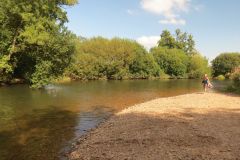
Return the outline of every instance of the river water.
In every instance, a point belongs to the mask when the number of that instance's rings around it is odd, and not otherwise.
[[[131,105],[160,97],[166,97],[202,91],[201,80],[134,80],[130,81],[102,81],[80,82],[73,82],[65,84],[50,86],[45,90],[33,90],[25,85],[18,85],[0,88],[0,160],[53,160],[64,159],[63,155],[79,137],[116,112]],[[219,82],[213,82],[218,86],[222,83]]]

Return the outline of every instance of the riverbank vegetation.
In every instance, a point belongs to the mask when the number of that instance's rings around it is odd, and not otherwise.
[[[220,75],[222,75],[226,77],[226,78],[230,78],[231,73],[233,73],[235,69],[235,68],[240,66],[240,53],[223,53],[218,56],[212,61],[212,66],[213,76],[216,77]]]
[[[76,53],[73,59],[73,63],[67,69],[65,74],[73,79],[82,80],[112,79],[123,79],[159,77],[162,72],[160,68],[155,61],[152,55],[147,53],[147,52],[141,45],[134,41],[126,39],[115,38],[110,40],[100,37],[89,39],[86,40],[78,41],[76,45]]]
[[[89,39],[81,39],[77,41],[76,48],[76,53],[73,59],[73,63],[68,68],[65,73],[65,76],[71,77],[73,79],[85,80],[108,79],[116,79],[120,80],[125,79],[136,79],[159,78],[169,77],[174,78],[200,78],[205,73],[210,73],[210,68],[208,65],[208,60],[199,54],[195,49],[195,43],[192,36],[177,30],[175,36],[165,29],[161,35],[161,39],[158,43],[158,46],[153,48],[149,51],[135,41],[126,39],[115,38],[111,39],[106,39],[102,37],[97,37]]]
[[[227,88],[229,89],[227,90],[240,93],[240,53],[223,53],[216,57],[212,62],[212,68],[213,76],[217,78],[218,79],[222,80],[226,78],[227,79],[231,79],[233,82],[233,84]]]
[[[16,82],[27,83],[34,88],[40,88],[52,82],[58,81],[58,79],[85,80],[113,79],[117,80],[130,79],[167,78],[201,78],[204,73],[211,75],[211,69],[209,66],[208,60],[204,57],[196,50],[193,36],[178,29],[172,34],[167,30],[163,31],[157,46],[148,51],[141,45],[134,40],[118,38],[108,39],[101,37],[96,37],[88,39],[82,37],[78,37],[72,33],[66,28],[65,23],[68,21],[67,14],[63,8],[65,6],[70,6],[76,4],[78,0],[38,1],[30,3],[26,0],[18,0],[18,2],[11,0],[1,0],[0,6],[0,83],[11,83]],[[229,54],[222,54],[212,61],[212,67],[213,75],[216,77],[220,75],[228,78],[236,76],[232,72],[240,63],[239,53],[233,53]]]
[[[64,24],[64,23],[68,21],[66,13],[62,7],[65,6],[70,6],[76,4],[77,0],[62,0],[52,1],[44,0],[31,2],[30,4],[28,0],[1,0],[0,3],[0,74],[0,83],[10,83],[15,78],[22,79],[33,87],[36,88],[40,88],[63,74],[64,70],[70,63],[72,54],[74,53],[74,35],[68,31]]]

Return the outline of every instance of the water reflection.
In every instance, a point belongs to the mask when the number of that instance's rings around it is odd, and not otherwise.
[[[146,101],[158,97],[165,97],[200,91],[202,90],[201,80],[140,80],[138,81],[97,81],[84,83],[80,82],[75,82],[67,84],[48,86],[47,90],[32,90],[24,85],[5,87],[0,88],[0,160],[51,160],[60,159],[61,153],[67,149],[73,141],[88,130],[94,127],[115,112],[120,110],[127,106]]]
[[[95,128],[98,124],[98,123],[102,122],[109,117],[114,113],[114,111],[111,107],[103,106],[92,106],[92,111],[84,112],[79,113],[78,124],[75,128],[76,128],[76,137],[78,137],[86,133],[86,131],[91,130],[89,129]]]
[[[75,131],[73,127],[77,125],[77,114],[69,111],[63,110],[50,105],[48,109],[37,109],[30,113],[32,114],[25,114],[20,117],[14,116],[11,122],[14,123],[15,127],[11,127],[1,128],[0,135],[0,156],[3,159],[17,159],[21,160],[34,159],[58,159],[59,154],[56,154],[65,146],[67,142],[75,136],[74,133]],[[13,116],[12,114],[8,116]]]

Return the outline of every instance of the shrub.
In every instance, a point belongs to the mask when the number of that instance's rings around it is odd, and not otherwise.
[[[188,62],[188,56],[182,50],[178,49],[170,49],[158,47],[159,48],[153,48],[151,51],[155,59],[155,60],[163,71],[167,74],[173,77],[182,77],[186,74],[187,70]]]
[[[11,66],[9,62],[10,60],[11,59],[7,56],[1,56],[0,54],[0,82],[6,82],[10,80],[11,79],[11,75],[13,71],[13,67]]]
[[[218,76],[214,79],[221,80],[225,80],[225,76],[224,75],[220,75]]]
[[[145,78],[158,77],[162,75],[163,73],[159,66],[155,61],[152,55],[150,54],[144,54],[146,55],[138,56],[134,59],[134,60],[132,64],[131,64],[129,69],[131,74],[132,74],[132,78]]]
[[[208,64],[208,60],[204,57],[199,54],[194,54],[196,55],[191,55],[189,59],[188,73],[188,77],[191,78],[200,78],[205,74],[211,75],[211,71],[209,66]]]
[[[77,43],[75,59],[72,65],[66,70],[66,75],[71,77],[73,79],[87,80],[104,79],[115,79],[122,80],[120,79],[142,78],[159,77],[161,71],[159,67],[155,61],[152,55],[148,54],[144,47],[134,41],[130,40],[117,38],[111,39],[106,39],[99,37],[96,38],[88,39]]]
[[[240,91],[240,67],[239,67],[235,69],[231,76],[232,81],[233,79],[233,84],[236,90],[239,91]]]
[[[213,74],[215,77],[219,75],[223,75],[225,76],[232,72],[232,71],[234,68],[239,66],[240,64],[240,53],[225,53],[221,54],[215,58],[212,62],[212,66]]]

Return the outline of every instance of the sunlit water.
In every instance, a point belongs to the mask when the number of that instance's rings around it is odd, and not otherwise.
[[[0,160],[47,160],[64,159],[64,154],[71,146],[74,141],[90,129],[94,128],[98,124],[114,113],[128,106],[159,97],[166,97],[202,91],[201,80],[139,80],[135,81],[100,81],[84,82],[74,82],[60,85],[48,86],[46,90],[34,90],[30,89],[25,85],[19,85],[8,87],[0,87]],[[215,82],[215,86],[221,86],[221,82]]]

